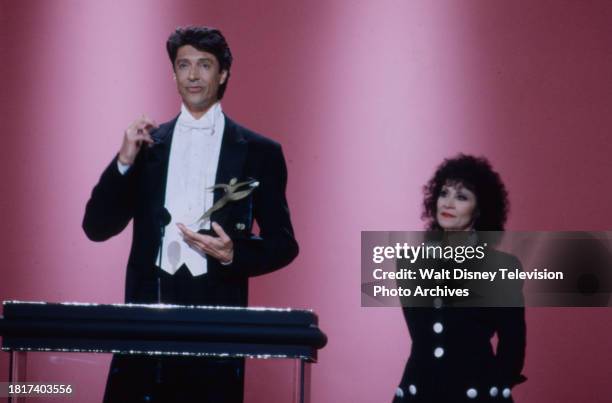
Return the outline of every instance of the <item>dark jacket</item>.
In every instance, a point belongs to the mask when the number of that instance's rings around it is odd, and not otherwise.
[[[218,222],[234,241],[234,258],[231,266],[223,266],[215,259],[208,256],[208,272],[202,286],[202,304],[247,306],[248,297],[248,277],[267,273],[286,266],[298,255],[298,246],[294,236],[285,194],[287,179],[287,169],[280,145],[235,123],[226,117],[215,184],[228,184],[233,177],[239,180],[256,179],[260,184],[249,197],[227,205],[212,215],[212,220]],[[155,262],[161,242],[163,229],[168,221],[164,212],[165,189],[170,149],[176,119],[163,124],[151,134],[155,142],[152,148],[142,148],[134,164],[124,176],[118,172],[116,156],[103,173],[87,204],[83,224],[84,231],[91,240],[102,241],[120,233],[133,218],[133,236],[131,250],[127,266],[125,296],[126,302],[155,302]],[[259,225],[260,236],[252,235],[253,221]],[[223,190],[215,190],[214,201],[223,196]]]
[[[526,331],[522,293],[522,282],[517,281],[510,288],[506,282],[503,287],[469,284],[484,300],[463,302],[449,298],[438,299],[428,307],[406,306],[402,308],[412,341],[411,352],[400,385],[404,397],[395,396],[394,402],[456,403],[461,402],[512,402],[512,396],[504,397],[503,390],[511,388],[526,379],[521,373],[524,361],[526,341]],[[483,262],[471,267],[470,270],[509,268],[520,268],[520,263],[516,257],[491,249]],[[498,340],[496,353],[490,340],[495,334]],[[488,292],[494,295],[483,295]]]

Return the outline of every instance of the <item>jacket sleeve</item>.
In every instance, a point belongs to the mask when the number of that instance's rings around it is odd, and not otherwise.
[[[119,233],[126,227],[133,215],[134,197],[135,199],[134,179],[137,174],[136,162],[123,176],[119,171],[117,165],[117,155],[103,172],[87,203],[82,226],[88,238],[93,241],[104,241]]]
[[[523,307],[499,308],[503,313],[500,314],[500,324],[498,328],[498,345],[497,350],[498,372],[498,382],[500,387],[505,388],[511,388],[517,384],[524,382],[527,378],[521,373],[524,363],[526,340],[526,328]]]
[[[289,264],[297,255],[299,251],[298,245],[295,239],[286,198],[287,168],[280,145],[274,143],[265,157],[261,178],[258,178],[260,184],[254,195],[253,213],[260,230],[260,236],[248,239],[238,239],[234,241],[234,258],[231,266],[240,276],[254,276],[264,274],[281,268]]]
[[[498,342],[497,351],[498,375],[498,383],[501,388],[511,388],[516,385],[523,382],[527,379],[521,372],[523,368],[526,345],[526,326],[525,317],[524,300],[522,291],[523,281],[513,280],[513,285],[509,287],[507,305],[511,306],[496,309],[496,314]],[[520,262],[514,256],[511,267],[517,267],[522,271]]]

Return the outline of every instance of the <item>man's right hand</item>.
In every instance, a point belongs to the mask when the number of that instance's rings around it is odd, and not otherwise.
[[[141,117],[136,120],[126,129],[118,158],[119,162],[125,165],[132,165],[134,162],[144,142],[145,143],[151,145],[155,144],[148,131],[158,127],[155,121],[143,114]]]

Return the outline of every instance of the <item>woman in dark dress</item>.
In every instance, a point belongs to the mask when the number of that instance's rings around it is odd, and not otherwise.
[[[513,402],[511,388],[527,379],[521,373],[524,361],[526,334],[521,282],[513,289],[505,289],[502,304],[486,304],[475,307],[460,307],[450,298],[433,298],[428,306],[407,306],[403,300],[403,311],[412,341],[411,353],[406,365],[403,376],[392,403],[415,402],[439,403],[476,402]],[[503,231],[508,211],[508,199],[504,184],[486,159],[463,155],[442,162],[424,189],[425,196],[423,218],[427,220],[429,232],[447,240],[455,234],[476,238],[483,235],[474,231]],[[471,270],[491,269],[495,267],[515,267],[520,269],[520,262],[513,256],[488,247],[485,259],[471,266]],[[498,343],[495,353],[490,339],[497,334]],[[513,307],[490,307],[502,305]],[[498,291],[488,291],[499,295]]]

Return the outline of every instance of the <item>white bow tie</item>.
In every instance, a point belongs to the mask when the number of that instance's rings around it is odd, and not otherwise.
[[[215,133],[214,127],[214,123],[209,121],[204,122],[200,122],[179,120],[177,123],[182,133],[183,132],[188,132],[205,134],[214,135]]]

